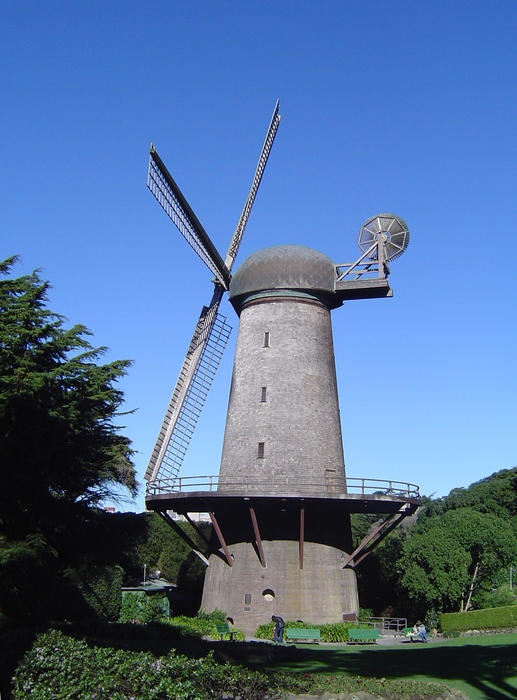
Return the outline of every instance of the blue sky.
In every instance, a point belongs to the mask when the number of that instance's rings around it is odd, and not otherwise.
[[[125,432],[133,441],[140,481],[200,308],[211,297],[210,273],[182,239],[145,187],[149,141],[154,144],[220,251],[224,253],[241,210],[276,97],[284,116],[237,261],[264,246],[294,243],[319,249],[338,263],[357,258],[357,230],[373,214],[392,210],[407,221],[412,235],[408,251],[390,267],[394,299],[351,301],[332,313],[347,475],[405,480],[418,483],[425,494],[441,495],[517,463],[515,442],[517,411],[515,293],[517,240],[512,224],[515,215],[517,8],[515,1],[389,1],[135,2],[3,1],[0,6],[1,112],[2,259],[17,252],[23,258],[18,273],[38,268],[53,285],[50,308],[92,329],[95,344],[110,347],[106,359],[129,358],[135,362],[122,384],[132,415],[125,418]],[[234,331],[184,465],[183,474],[217,474],[238,320],[227,301],[224,307]],[[143,509],[143,491],[126,509]]]

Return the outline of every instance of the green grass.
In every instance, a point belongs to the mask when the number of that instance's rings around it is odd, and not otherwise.
[[[392,647],[381,646],[364,648],[323,646],[299,649],[296,658],[272,663],[261,664],[261,670],[278,670],[296,672],[318,672],[332,674],[345,673],[357,676],[393,679],[419,680],[445,684],[464,691],[471,700],[505,700],[517,698],[517,634],[496,634],[477,637],[464,637],[426,645],[407,645],[402,643]]]

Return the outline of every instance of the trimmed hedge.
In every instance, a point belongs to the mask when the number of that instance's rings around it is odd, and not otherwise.
[[[348,629],[352,629],[362,628],[371,629],[371,626],[363,624],[358,625],[353,622],[343,622],[319,624],[315,623],[307,623],[295,621],[286,621],[286,628],[316,628],[320,629],[321,641],[329,643],[345,643],[349,641]],[[274,622],[269,622],[259,626],[256,631],[255,636],[260,639],[266,639],[271,640],[273,637]]]
[[[517,627],[517,606],[506,606],[504,607],[490,608],[465,612],[451,613],[442,613],[440,619],[441,630],[445,634],[464,631],[472,629],[505,629]]]

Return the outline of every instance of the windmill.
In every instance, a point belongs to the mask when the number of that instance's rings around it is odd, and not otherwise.
[[[204,610],[224,609],[248,635],[275,613],[289,619],[329,622],[357,614],[359,606],[355,568],[372,550],[374,546],[419,505],[418,486],[404,482],[346,477],[330,314],[347,300],[393,296],[388,282],[389,264],[406,250],[410,238],[406,223],[394,214],[378,214],[361,225],[358,238],[360,257],[350,263],[337,263],[318,251],[297,245],[280,245],[260,250],[248,257],[231,276],[231,270],[280,119],[277,101],[250,192],[224,262],[152,146],[150,158],[148,186],[174,223],[215,275],[213,298],[201,313],[147,470],[146,506],[160,514],[189,544],[207,566],[202,603]],[[240,320],[219,476],[180,477],[179,467],[229,334],[227,321],[219,316],[218,307],[225,290]],[[184,516],[203,537],[189,513],[208,512],[214,534],[202,552],[169,515],[171,510]],[[349,516],[354,512],[384,514],[359,545],[353,546]]]
[[[277,100],[248,195],[229,245],[224,262],[152,144],[150,150],[147,186],[183,236],[215,276],[213,294],[208,306],[203,306],[161,426],[145,475],[146,480],[153,481],[159,478],[173,479],[177,477],[199,416],[228,340],[231,330],[224,317],[218,311],[223,294],[228,290],[233,266],[277,131],[281,117]]]

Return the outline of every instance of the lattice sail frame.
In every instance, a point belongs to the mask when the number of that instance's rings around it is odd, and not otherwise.
[[[149,160],[147,186],[162,208],[184,238],[226,289],[228,288],[230,278],[229,271],[209,237],[159,156],[153,145],[151,143]]]
[[[279,112],[279,101],[277,100],[265,140],[263,145],[250,190],[246,201],[226,254],[225,263],[230,272],[234,263],[255,198],[258,190],[281,119]]]
[[[171,398],[145,474],[145,480],[155,480],[159,474],[160,478],[176,479],[213,380],[231,333],[231,328],[226,321],[226,317],[217,312],[217,305],[213,307],[204,307],[197,325]],[[190,380],[186,383],[191,367],[195,362],[195,369]],[[177,418],[173,421],[173,415],[178,410]]]

